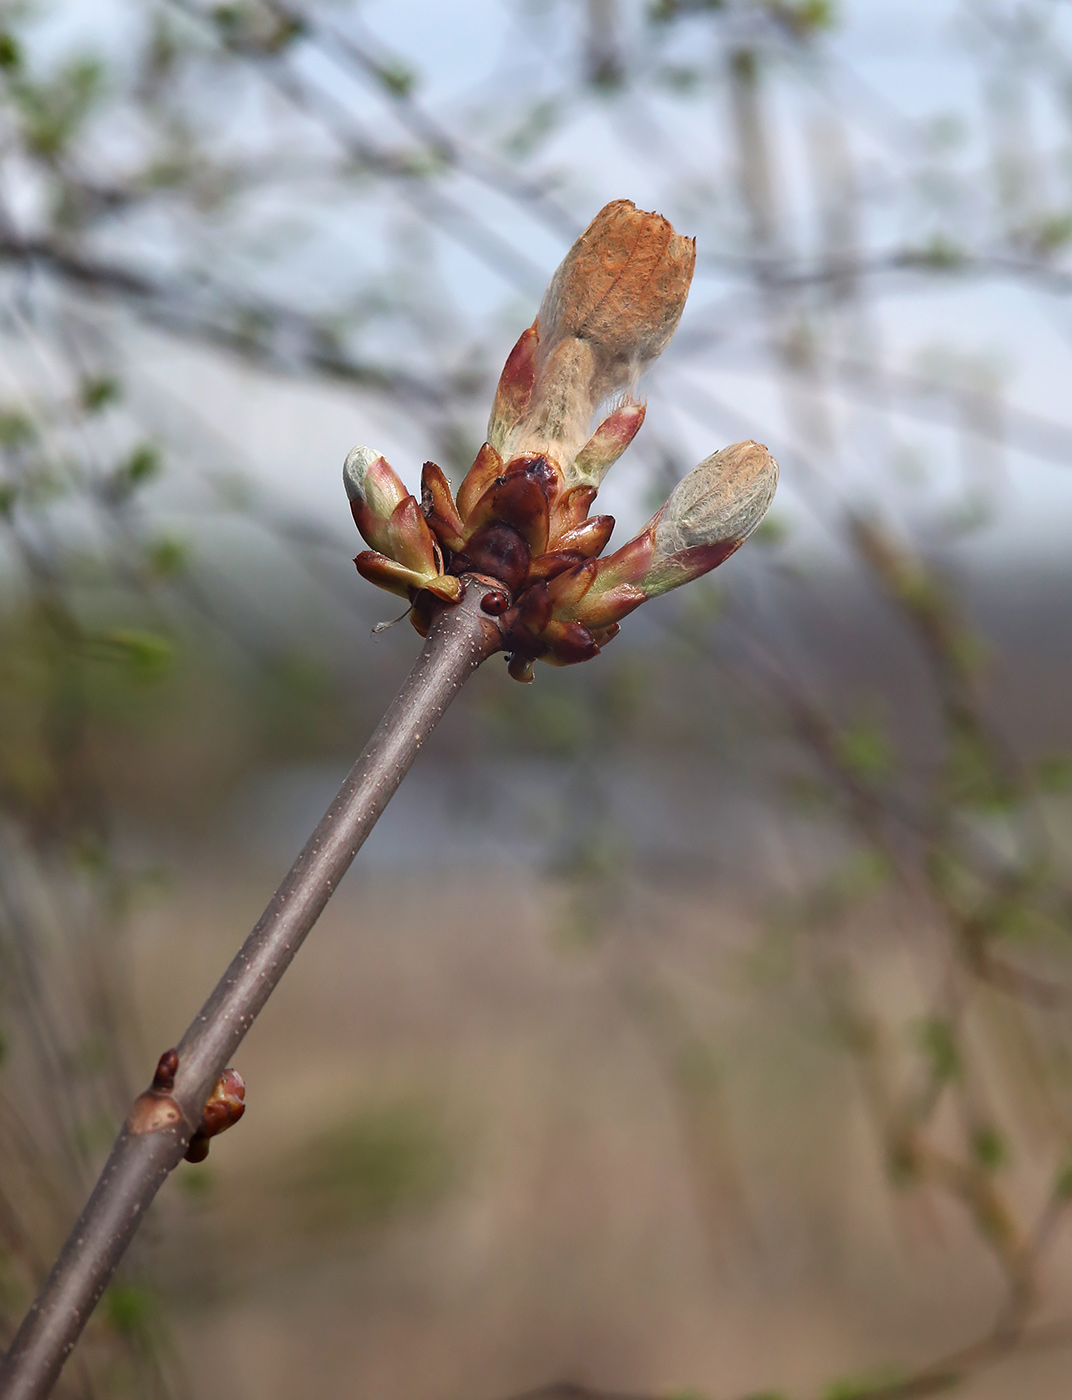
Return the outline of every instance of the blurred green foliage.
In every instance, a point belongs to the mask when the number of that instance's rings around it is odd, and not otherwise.
[[[297,1148],[286,1178],[288,1191],[294,1193],[308,1230],[333,1234],[386,1222],[402,1212],[431,1204],[447,1190],[456,1175],[455,1153],[438,1118],[427,1105],[409,1100],[364,1108],[345,1121],[315,1134]]]

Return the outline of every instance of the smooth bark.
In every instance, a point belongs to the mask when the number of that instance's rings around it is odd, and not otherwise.
[[[329,808],[243,945],[179,1043],[174,1086],[156,1096],[140,1095],[118,1136],[92,1194],[0,1366],[1,1400],[38,1400],[48,1394],[158,1190],[184,1156],[208,1095],[282,976],[431,732],[467,678],[501,644],[497,624],[479,609],[486,586],[470,578],[463,601],[439,614],[414,668]]]

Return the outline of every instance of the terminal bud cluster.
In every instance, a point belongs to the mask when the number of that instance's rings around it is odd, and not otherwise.
[[[467,574],[494,584],[481,605],[498,618],[513,677],[529,681],[536,659],[564,666],[592,658],[618,632],[620,621],[643,602],[710,571],[735,551],[760,521],[774,494],[779,468],[764,446],[741,442],[713,454],[682,480],[644,530],[614,553],[603,556],[615,523],[611,516],[589,514],[603,478],[642,426],[646,408],[633,396],[639,375],[664,349],[681,318],[695,263],[695,241],[678,235],[664,218],[618,200],[606,206],[570,250],[548,287],[536,319],[515,344],[500,377],[485,441],[455,496],[439,466],[424,463],[419,504],[384,458],[366,446],[352,449],[345,462],[344,480],[355,522],[369,548],[354,560],[361,576],[409,600],[413,625],[424,636],[436,612],[461,598]],[[602,404],[607,414],[592,432],[593,419]]]

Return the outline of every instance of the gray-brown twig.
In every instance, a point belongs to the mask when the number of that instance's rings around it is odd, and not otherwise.
[[[163,1057],[153,1088],[139,1097],[118,1136],[99,1179],[50,1274],[0,1365],[0,1395],[5,1400],[38,1400],[48,1394],[159,1188],[184,1156],[201,1121],[206,1099],[408,770],[423,743],[470,674],[501,645],[498,625],[479,608],[488,587],[471,578],[461,603],[442,612],[433,624],[419,659],[329,808],[243,945],[176,1048]]]

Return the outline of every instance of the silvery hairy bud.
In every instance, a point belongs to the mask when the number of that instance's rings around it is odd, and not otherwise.
[[[679,483],[665,504],[640,533],[612,555],[593,562],[586,571],[552,581],[551,592],[556,599],[555,616],[577,622],[596,632],[613,626],[642,603],[708,573],[735,552],[761,521],[773,498],[778,478],[778,465],[764,445],[745,440],[710,455]]]
[[[745,440],[710,455],[680,482],[654,520],[654,556],[642,584],[647,597],[654,597],[706,573],[734,552],[758,526],[772,502],[778,479],[778,464],[764,445]]]

